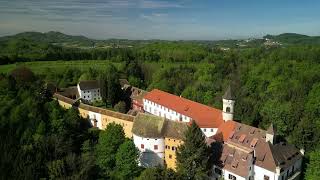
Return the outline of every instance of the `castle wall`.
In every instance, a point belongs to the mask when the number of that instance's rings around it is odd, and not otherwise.
[[[112,111],[80,103],[80,105],[78,106],[72,106],[73,100],[58,94],[59,95],[55,94],[54,98],[58,101],[59,105],[66,109],[68,109],[72,107],[78,109],[80,117],[87,118],[89,119],[92,126],[95,127],[95,126],[100,129],[105,129],[107,125],[111,123],[115,123],[121,125],[123,128],[125,134],[127,138],[132,138],[132,134],[131,130],[132,130],[134,116],[133,116]]]

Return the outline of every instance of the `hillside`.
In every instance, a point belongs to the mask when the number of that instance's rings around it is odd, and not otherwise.
[[[279,42],[283,44],[292,45],[320,45],[320,36],[309,36],[300,34],[292,33],[282,33],[284,34],[276,35],[267,35],[263,37],[266,38],[273,40],[274,41],[275,41]]]
[[[21,40],[23,39],[33,41],[44,43],[56,44],[60,45],[79,46],[90,46],[94,45],[94,40],[88,38],[83,36],[76,36],[68,35],[58,32],[51,31],[46,33],[36,32],[25,32],[17,34],[12,36],[8,36],[0,38],[0,41],[4,41]]]

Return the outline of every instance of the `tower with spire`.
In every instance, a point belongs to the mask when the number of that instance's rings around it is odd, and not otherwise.
[[[229,85],[225,93],[222,98],[223,104],[223,113],[222,111],[223,120],[226,121],[233,120],[234,112],[235,98],[232,92],[232,90],[231,85]]]

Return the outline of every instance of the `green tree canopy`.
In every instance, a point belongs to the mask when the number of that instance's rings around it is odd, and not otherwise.
[[[114,107],[114,108],[117,112],[126,113],[127,112],[126,107],[126,103],[123,101],[119,101]]]
[[[98,143],[96,146],[96,151],[97,163],[98,167],[102,170],[101,175],[104,177],[109,177],[114,169],[116,164],[116,159],[115,157],[119,147],[125,140],[125,135],[122,126],[114,123],[110,123],[112,124],[108,124],[105,130],[100,132]]]
[[[177,153],[177,169],[179,174],[187,179],[203,179],[208,177],[208,173],[210,168],[208,162],[209,154],[209,150],[207,145],[205,141],[205,137],[203,133],[196,123],[193,121],[191,125],[188,129],[185,134],[184,144],[178,147]]]
[[[319,178],[320,176],[320,150],[315,150],[309,154],[310,156],[310,162],[308,163],[306,172],[305,177],[306,180],[314,180]]]
[[[116,163],[115,176],[120,179],[132,179],[140,174],[140,168],[138,165],[139,150],[136,148],[132,140],[127,140],[121,145],[120,146],[116,154]]]

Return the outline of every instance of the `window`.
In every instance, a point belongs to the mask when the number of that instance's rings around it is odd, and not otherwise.
[[[236,180],[236,177],[234,175],[230,174],[228,175],[230,176],[228,176],[230,180]]]
[[[99,89],[97,91],[99,94]]]
[[[216,170],[214,170],[216,174],[221,175],[222,173],[221,169],[217,168],[214,169]]]
[[[203,131],[206,132],[206,128],[204,128]]]
[[[294,166],[293,164],[291,173],[293,174],[294,170]]]
[[[265,175],[264,176],[264,180],[269,180],[269,176]]]
[[[158,145],[154,145],[154,150],[158,150]]]
[[[168,146],[166,144],[165,148],[166,150]]]
[[[211,132],[213,132],[213,129],[211,129]]]
[[[172,151],[176,150],[175,149],[174,145],[173,147],[172,145]]]
[[[97,127],[97,120],[94,119],[93,122],[94,120],[94,127]]]
[[[170,148],[170,146],[166,146],[168,147],[169,150]]]
[[[169,158],[170,159],[172,159],[172,155],[170,153]]]
[[[144,149],[144,144],[141,144],[141,149]]]
[[[227,111],[229,114],[230,110],[230,107],[227,107],[226,109],[226,113]]]

